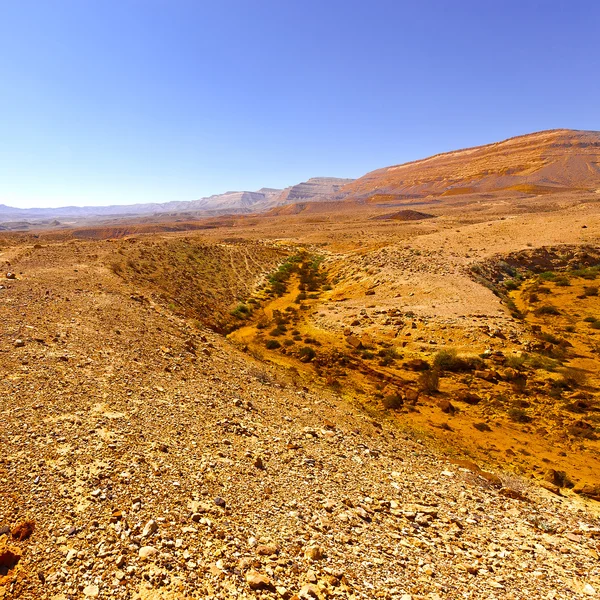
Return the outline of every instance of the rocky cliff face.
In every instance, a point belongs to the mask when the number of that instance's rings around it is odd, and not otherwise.
[[[277,198],[275,204],[288,204],[300,201],[313,201],[326,200],[336,193],[345,185],[352,183],[354,179],[348,179],[329,177],[316,177],[285,189],[281,193]]]
[[[342,188],[341,193],[350,198],[368,198],[376,194],[416,197],[432,195],[453,195],[504,190],[532,194],[550,193],[571,190],[596,190],[600,188],[600,132],[564,130],[551,130],[512,138],[497,143],[435,155],[425,159],[385,168],[371,172]]]

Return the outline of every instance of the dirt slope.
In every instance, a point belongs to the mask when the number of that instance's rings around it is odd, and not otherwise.
[[[187,598],[383,598],[387,599],[494,598],[588,598],[600,590],[598,519],[579,504],[527,486],[516,479],[483,474],[470,464],[450,464],[414,435],[404,433],[382,412],[373,414],[300,376],[286,376],[240,352],[220,337],[197,327],[111,270],[112,242],[51,243],[43,248],[6,244],[0,256],[18,276],[3,280],[0,292],[0,418],[0,598],[39,599],[124,598],[173,600]],[[203,283],[208,291],[214,283],[208,272]]]
[[[451,195],[504,190],[512,190],[527,194],[539,194],[570,190],[600,190],[600,131],[550,130],[512,138],[497,143],[440,154],[421,160],[376,170],[343,187],[340,191],[350,199],[365,199],[377,194],[384,194],[400,197],[412,198],[433,195]]]

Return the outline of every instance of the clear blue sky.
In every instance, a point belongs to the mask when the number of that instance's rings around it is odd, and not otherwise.
[[[357,177],[370,170],[448,150],[500,140],[510,136],[548,128],[600,129],[600,1],[368,0],[4,0],[0,2],[0,203],[23,207],[189,200],[228,190],[282,187],[319,175]]]

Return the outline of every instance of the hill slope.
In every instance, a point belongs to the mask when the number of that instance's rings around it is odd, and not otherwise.
[[[600,132],[564,130],[545,131],[516,137],[497,143],[439,154],[428,158],[373,171],[342,188],[340,193],[349,198],[368,198],[375,194],[415,197],[509,190],[535,194],[569,190],[595,190],[600,188]]]

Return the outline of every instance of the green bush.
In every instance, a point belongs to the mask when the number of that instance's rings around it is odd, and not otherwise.
[[[456,350],[452,348],[441,350],[435,355],[433,362],[433,367],[439,371],[459,372],[475,370],[483,365],[483,363],[481,359],[477,357],[463,356],[459,356]]]
[[[523,409],[514,407],[508,410],[508,415],[511,420],[520,423],[527,423],[531,422],[531,418]]]
[[[251,308],[241,302],[235,309],[231,311],[231,315],[239,319],[244,319],[248,317],[251,313]]]
[[[433,369],[421,372],[418,379],[419,389],[426,393],[436,393],[439,389],[439,373],[438,369]]]
[[[281,347],[281,344],[276,340],[267,340],[265,344],[266,348],[272,350],[277,349]]]
[[[308,362],[316,357],[316,353],[313,348],[312,348],[308,346],[305,346],[300,349],[299,354],[300,358],[305,361]]]
[[[546,315],[550,315],[554,316],[560,314],[560,311],[555,307],[551,305],[543,305],[534,311],[537,316]]]
[[[403,400],[400,394],[391,394],[384,397],[382,401],[385,408],[393,410],[401,408],[403,404]]]

